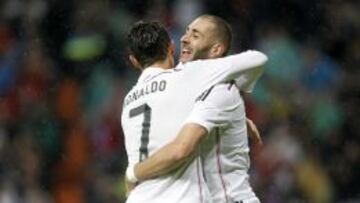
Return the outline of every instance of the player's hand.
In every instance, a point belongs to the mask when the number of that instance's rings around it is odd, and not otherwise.
[[[263,144],[262,139],[258,130],[256,126],[253,122],[253,121],[247,118],[246,117],[246,122],[248,135],[249,139],[254,143],[256,147],[261,147]]]

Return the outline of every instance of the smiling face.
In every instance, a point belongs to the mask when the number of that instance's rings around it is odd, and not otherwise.
[[[203,59],[212,58],[211,51],[212,48],[217,42],[214,37],[215,29],[215,25],[210,21],[208,19],[199,17],[192,22],[187,28],[186,32],[184,34],[181,39],[181,45],[180,62],[186,62],[199,59]]]

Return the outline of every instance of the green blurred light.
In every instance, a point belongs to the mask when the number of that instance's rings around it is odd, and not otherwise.
[[[105,50],[106,44],[106,43],[102,36],[98,35],[90,35],[92,36],[87,36],[75,37],[71,38],[66,42],[64,46],[63,53],[65,57],[66,58],[73,61],[85,61],[93,59],[103,54]]]

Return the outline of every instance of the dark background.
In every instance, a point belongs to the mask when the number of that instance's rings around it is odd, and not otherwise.
[[[123,174],[127,164],[121,128],[120,118],[123,96],[139,75],[127,64],[125,34],[131,23],[143,18],[161,21],[166,25],[177,45],[186,25],[199,15],[206,13],[218,15],[231,22],[234,34],[233,53],[252,48],[265,52],[270,59],[263,76],[257,85],[253,94],[246,97],[248,116],[253,119],[260,129],[265,145],[262,149],[252,148],[251,183],[263,203],[297,203],[360,202],[360,150],[359,143],[360,121],[360,76],[359,72],[360,52],[360,22],[359,1],[321,0],[317,1],[301,0],[218,0],[146,0],[104,1],[98,0],[2,0],[0,6],[0,203],[33,202],[37,203],[58,202],[71,203],[124,202]]]

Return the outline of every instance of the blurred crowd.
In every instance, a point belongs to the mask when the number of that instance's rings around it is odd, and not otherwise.
[[[138,73],[132,69],[127,61],[125,35],[130,25],[140,19],[159,20],[165,24],[177,45],[186,26],[196,17],[205,13],[215,14],[227,20],[233,27],[234,36],[232,52],[238,52],[251,48],[265,52],[270,59],[263,76],[257,85],[253,94],[246,96],[247,115],[257,124],[264,140],[264,147],[260,149],[252,147],[251,183],[263,203],[296,203],[300,202],[319,203],[351,203],[360,202],[360,68],[360,2],[353,0],[321,0],[315,1],[301,0],[231,0],[227,1],[213,0],[77,0],[2,0],[0,6],[0,203],[112,203],[125,201],[123,177],[127,162],[120,119],[123,97],[136,80]]]

